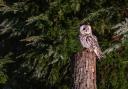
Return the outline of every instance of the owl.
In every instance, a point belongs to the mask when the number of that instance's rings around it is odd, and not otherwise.
[[[79,36],[81,44],[83,47],[89,49],[89,51],[92,51],[90,52],[94,51],[94,52],[98,58],[99,59],[101,59],[103,57],[102,52],[99,46],[97,39],[97,37],[92,34],[92,30],[90,25],[83,25],[81,26],[80,27],[80,35]]]

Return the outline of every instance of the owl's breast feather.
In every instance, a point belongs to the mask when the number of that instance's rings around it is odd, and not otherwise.
[[[90,48],[90,44],[88,44],[87,40],[87,36],[83,35],[85,36],[81,35],[79,35],[80,40],[81,44],[84,48]]]

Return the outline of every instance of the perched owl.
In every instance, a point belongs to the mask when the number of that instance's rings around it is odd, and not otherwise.
[[[93,50],[98,58],[99,59],[101,59],[103,56],[100,48],[97,40],[96,35],[95,37],[92,33],[91,26],[89,25],[83,25],[81,26],[80,27],[80,33],[79,38],[80,36],[80,41],[82,45],[84,48],[88,48],[92,53]]]

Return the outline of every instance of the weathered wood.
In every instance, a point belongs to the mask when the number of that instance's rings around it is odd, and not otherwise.
[[[94,53],[95,52],[91,52],[87,49],[82,50],[84,51],[78,52],[78,53],[74,55],[74,76],[73,74],[74,82],[73,89],[96,89],[96,57]]]

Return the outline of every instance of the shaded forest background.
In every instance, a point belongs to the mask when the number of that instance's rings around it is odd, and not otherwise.
[[[98,89],[128,89],[128,35],[127,37],[128,31],[128,0],[0,0],[0,89],[71,89],[72,84],[72,80],[71,75],[72,75],[71,68],[71,56],[82,49],[81,45],[80,45],[78,37],[79,33],[79,27],[80,23],[86,22],[90,23],[93,29],[93,33],[98,37],[99,43],[101,47],[104,52],[108,53],[106,57],[102,60],[97,62],[97,85]],[[118,36],[113,36],[118,29]],[[110,48],[111,46],[112,51],[110,52],[106,49]],[[113,47],[116,45],[120,46],[116,48]],[[125,33],[121,33],[124,29]]]

